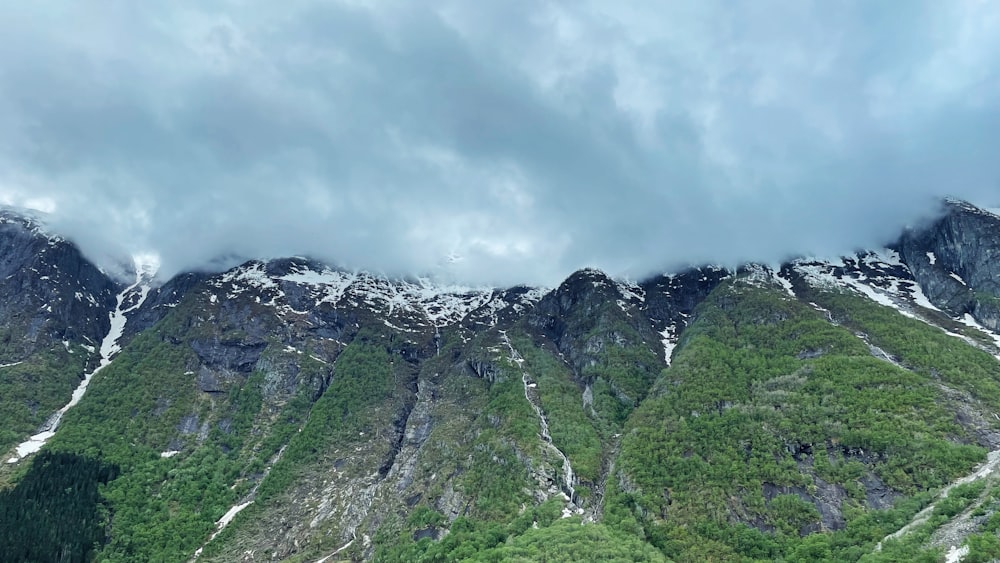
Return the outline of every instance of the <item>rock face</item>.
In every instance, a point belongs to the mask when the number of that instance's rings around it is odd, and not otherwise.
[[[65,341],[81,344],[98,345],[109,329],[109,313],[115,306],[116,284],[83,257],[75,245],[59,237],[46,235],[36,220],[7,211],[0,211],[0,322],[6,331],[5,355],[0,358],[0,363],[19,361],[54,342]]]
[[[985,326],[995,331],[1000,329],[1000,239],[996,236],[1000,231],[1000,217],[961,201],[949,200],[944,203],[944,214],[928,226],[906,232],[899,243],[900,254],[932,303],[951,314],[958,316],[970,314]]]
[[[658,333],[670,328],[672,333],[678,334],[688,325],[696,307],[727,277],[733,274],[722,268],[709,266],[687,270],[677,275],[663,275],[654,277],[640,284],[646,296],[642,308]]]
[[[575,272],[555,290],[544,297],[529,316],[529,323],[554,343],[560,352],[564,354],[577,373],[581,373],[596,362],[596,357],[606,345],[614,343],[622,344],[623,335],[614,329],[615,321],[629,305],[624,305],[620,308],[608,306],[621,299],[613,281],[601,271],[588,269]]]
[[[949,202],[938,221],[904,235],[890,261],[873,256],[785,264],[780,270],[696,268],[631,284],[590,269],[575,272],[554,290],[438,287],[423,279],[399,280],[337,269],[303,258],[248,262],[221,274],[183,274],[154,289],[128,317],[120,354],[97,378],[76,412],[97,433],[63,446],[126,456],[140,453],[171,468],[169,475],[194,475],[213,484],[219,495],[194,506],[202,491],[176,493],[176,509],[207,532],[201,538],[184,537],[185,557],[206,546],[201,561],[371,559],[386,537],[440,540],[462,532],[450,526],[460,518],[500,521],[552,500],[565,515],[599,522],[627,516],[654,526],[682,514],[686,494],[679,471],[714,453],[681,444],[665,461],[628,443],[669,433],[688,438],[717,418],[713,433],[738,433],[736,413],[795,411],[793,399],[813,393],[813,365],[847,352],[814,324],[841,320],[806,297],[826,283],[908,312],[918,289],[951,316],[972,315],[990,329],[1000,326],[1000,217],[959,202]],[[82,257],[72,243],[46,235],[32,219],[0,213],[0,325],[7,331],[0,364],[12,364],[48,348],[82,362],[81,345],[99,345],[120,287]],[[791,535],[841,530],[851,518],[846,509],[889,509],[902,489],[873,470],[886,460],[860,448],[839,446],[825,430],[800,438],[790,424],[768,427],[733,447],[748,474],[761,459],[779,459],[798,473],[761,476],[753,487],[734,491],[719,517],[769,533],[780,530],[780,510],[806,512]],[[746,377],[742,398],[715,382],[761,372],[755,340],[722,366],[691,354],[710,326],[766,331],[779,343],[801,335],[781,332],[798,309],[811,336],[772,363],[791,366],[777,376]],[[939,384],[934,396],[956,415],[951,439],[995,449],[1000,443],[1000,409],[979,408],[976,396]],[[220,515],[248,508],[213,545]],[[768,295],[750,311],[733,286]],[[671,484],[642,485],[669,461]],[[628,503],[640,497],[664,499],[659,512]],[[843,365],[872,365],[863,347]],[[830,408],[832,434],[839,431],[841,412]],[[57,409],[35,403],[32,415],[47,416]],[[164,483],[155,474],[148,485],[151,499]],[[70,419],[54,440],[74,430]],[[904,363],[882,352],[899,370]]]
[[[172,308],[177,306],[187,293],[209,278],[208,274],[196,273],[185,273],[177,276],[152,290],[140,308],[131,313],[121,341],[124,346],[136,335],[151,327],[161,320]]]

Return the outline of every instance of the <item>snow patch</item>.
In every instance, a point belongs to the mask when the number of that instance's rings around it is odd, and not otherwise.
[[[618,291],[623,298],[630,301],[634,301],[645,302],[645,292],[640,286],[628,280],[615,280],[615,285]]]
[[[315,563],[324,563],[330,559],[330,558],[335,556],[339,554],[343,551],[350,547],[354,542],[356,538],[347,542],[347,543],[336,550],[331,554],[326,556],[321,559],[316,561]]]
[[[894,309],[908,317],[924,320],[911,310],[911,304],[931,310],[938,310],[927,298],[895,251],[884,249],[854,257],[844,257],[832,259],[812,259],[800,260],[793,263],[793,268],[802,275],[809,284],[821,288],[848,288],[880,304]]]
[[[253,503],[253,501],[248,501],[248,502],[231,507],[216,523],[218,530],[212,535],[212,539],[220,533],[235,517],[239,513]]]
[[[991,338],[999,351],[1000,349],[1000,335],[988,329],[981,324],[970,314],[967,313],[958,319],[958,321],[970,327],[978,330]],[[1000,354],[994,354],[997,359],[1000,360]]]
[[[778,285],[787,293],[794,298],[795,296],[791,282],[780,275],[780,267],[752,263],[745,266],[746,275],[741,279],[746,283],[760,287],[768,287],[774,285]],[[708,278],[703,276],[702,281]]]
[[[935,265],[937,260],[937,258],[934,252],[927,251],[926,255],[931,265]]]
[[[677,345],[677,325],[671,325],[659,333],[662,338],[662,343],[664,347],[664,358],[667,366],[671,366],[672,356],[673,352]]]
[[[312,286],[316,292],[317,305],[324,302],[336,304],[342,299],[348,287],[357,279],[357,275],[325,268],[319,271],[312,270],[306,267],[296,266],[293,272],[277,279],[296,284]]]
[[[982,347],[967,336],[950,331],[940,326],[927,317],[927,310],[945,314],[931,302],[894,251],[885,250],[866,254],[855,258],[849,257],[827,260],[812,259],[796,261],[792,266],[814,287],[848,288],[880,304],[893,308],[904,316],[918,320],[940,329],[949,335],[963,340],[972,345]],[[1000,351],[1000,336],[980,324],[970,314],[955,318],[956,321],[978,330],[990,337]],[[953,273],[952,277],[961,283],[965,283],[961,277]],[[994,350],[987,350],[1000,360],[1000,355]]]
[[[780,272],[780,267],[772,267],[771,270],[773,279],[788,293],[788,295],[794,298],[796,297],[791,281],[782,276]]]
[[[533,381],[530,375],[523,367],[525,360],[513,345],[505,330],[499,331],[502,342],[509,350],[508,360],[517,366],[521,371],[525,398],[535,413],[538,419],[540,428],[540,437],[543,443],[551,449],[562,461],[563,487],[559,492],[566,503],[563,509],[562,518],[566,518],[575,514],[579,515],[585,511],[575,501],[576,495],[574,484],[576,477],[570,461],[564,452],[556,446],[551,437],[548,420],[540,403],[537,398],[537,382]]]
[[[948,563],[960,563],[969,552],[970,548],[967,546],[963,546],[959,547],[955,546],[951,546],[948,552],[947,551],[945,562]]]
[[[38,452],[55,433],[65,413],[81,400],[94,376],[110,363],[114,355],[121,350],[119,342],[127,321],[127,314],[139,308],[144,302],[151,288],[148,282],[154,277],[158,267],[158,262],[155,257],[144,255],[134,257],[136,281],[116,296],[117,304],[115,310],[110,313],[110,329],[100,346],[100,363],[94,371],[84,375],[83,380],[73,392],[70,401],[48,420],[41,431],[16,447],[16,457],[8,458],[7,463],[15,463],[34,453]],[[134,300],[132,305],[126,307],[126,300]],[[92,352],[95,348],[84,346]]]
[[[163,458],[170,458],[180,453],[180,451],[174,450],[168,450],[170,451],[165,451],[160,453],[160,457]]]
[[[208,541],[195,551],[193,559],[197,560],[202,553],[205,545],[217,537],[226,526],[243,510],[247,507],[253,504],[256,493],[260,485],[267,477],[272,469],[281,459],[287,447],[287,444],[281,447],[264,470],[264,475],[256,484],[250,492],[245,502],[232,506],[216,523],[216,531],[210,536]]]
[[[387,316],[406,319],[404,325],[442,327],[458,323],[474,311],[495,301],[496,290],[489,288],[437,284],[428,278],[420,277],[409,280],[393,280],[367,273],[351,273],[324,267],[319,268],[304,264],[293,264],[288,273],[278,276],[268,276],[265,263],[253,262],[237,268],[219,277],[215,285],[221,289],[229,283],[230,298],[252,290],[265,296],[261,302],[275,307],[279,314],[306,314],[308,311],[297,311],[283,301],[285,294],[282,290],[283,284],[293,284],[306,287],[315,308],[326,302],[335,306],[344,301],[385,312]],[[500,299],[487,314],[495,321],[495,312],[508,305]],[[529,292],[522,300],[521,306],[540,297]],[[395,324],[390,323],[393,328],[400,328]]]

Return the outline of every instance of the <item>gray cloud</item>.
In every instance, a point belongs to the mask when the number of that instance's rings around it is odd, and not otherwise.
[[[535,2],[387,1],[247,3],[234,0],[150,5],[37,2],[0,8],[0,202],[49,209],[55,222],[97,259],[128,252],[157,251],[166,274],[248,256],[312,255],[344,265],[396,273],[435,272],[472,282],[555,284],[575,267],[592,266],[635,277],[696,262],[776,261],[800,253],[834,253],[883,242],[934,209],[934,198],[949,194],[992,205],[1000,201],[1000,12],[988,1],[882,3],[779,0],[744,2]]]

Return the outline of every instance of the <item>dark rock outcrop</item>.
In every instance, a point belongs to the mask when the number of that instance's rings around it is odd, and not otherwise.
[[[620,293],[614,281],[601,271],[585,268],[573,274],[555,290],[544,296],[527,316],[529,325],[552,342],[579,375],[597,363],[607,346],[627,347],[641,344],[658,347],[659,340],[636,303],[631,303]],[[630,335],[623,334],[629,328]]]
[[[58,341],[99,345],[110,326],[109,314],[115,307],[115,296],[118,290],[117,284],[83,257],[76,245],[61,238],[46,235],[37,221],[13,212],[0,210],[0,322],[4,334],[6,355],[0,358],[0,363],[18,361]]]
[[[176,276],[160,286],[152,289],[140,308],[129,314],[129,319],[120,342],[123,346],[128,344],[134,336],[150,328],[161,320],[192,290],[210,276],[200,273],[185,273]]]
[[[958,316],[970,314],[990,330],[1000,330],[1000,236],[1000,217],[961,201],[949,200],[944,203],[944,214],[926,227],[908,230],[898,243],[900,254],[932,303],[949,313]]]
[[[189,346],[197,355],[202,364],[213,369],[229,370],[234,372],[247,373],[251,372],[257,363],[267,344],[265,341],[254,340],[248,341],[223,341],[215,339],[192,339]]]
[[[699,304],[726,278],[732,274],[728,270],[718,267],[706,267],[689,269],[679,274],[656,276],[640,284],[645,293],[645,300],[642,309],[658,332],[668,327],[674,327],[674,334],[678,334],[689,324],[695,308]]]

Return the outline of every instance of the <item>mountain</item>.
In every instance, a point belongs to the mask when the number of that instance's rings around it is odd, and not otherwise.
[[[732,561],[765,560],[812,561],[986,560],[1000,556],[1000,492],[992,471],[1000,459],[1000,280],[992,257],[1000,253],[1000,217],[963,202],[947,201],[936,221],[904,232],[896,244],[834,259],[805,258],[774,266],[749,264],[736,271],[708,266],[633,283],[590,269],[574,273],[556,288],[469,288],[345,271],[305,258],[253,261],[219,274],[188,274],[157,281],[154,263],[136,262],[132,280],[117,281],[89,263],[72,243],[46,232],[39,220],[8,211],[0,216],[0,342],[0,485],[0,550],[9,561]]]

